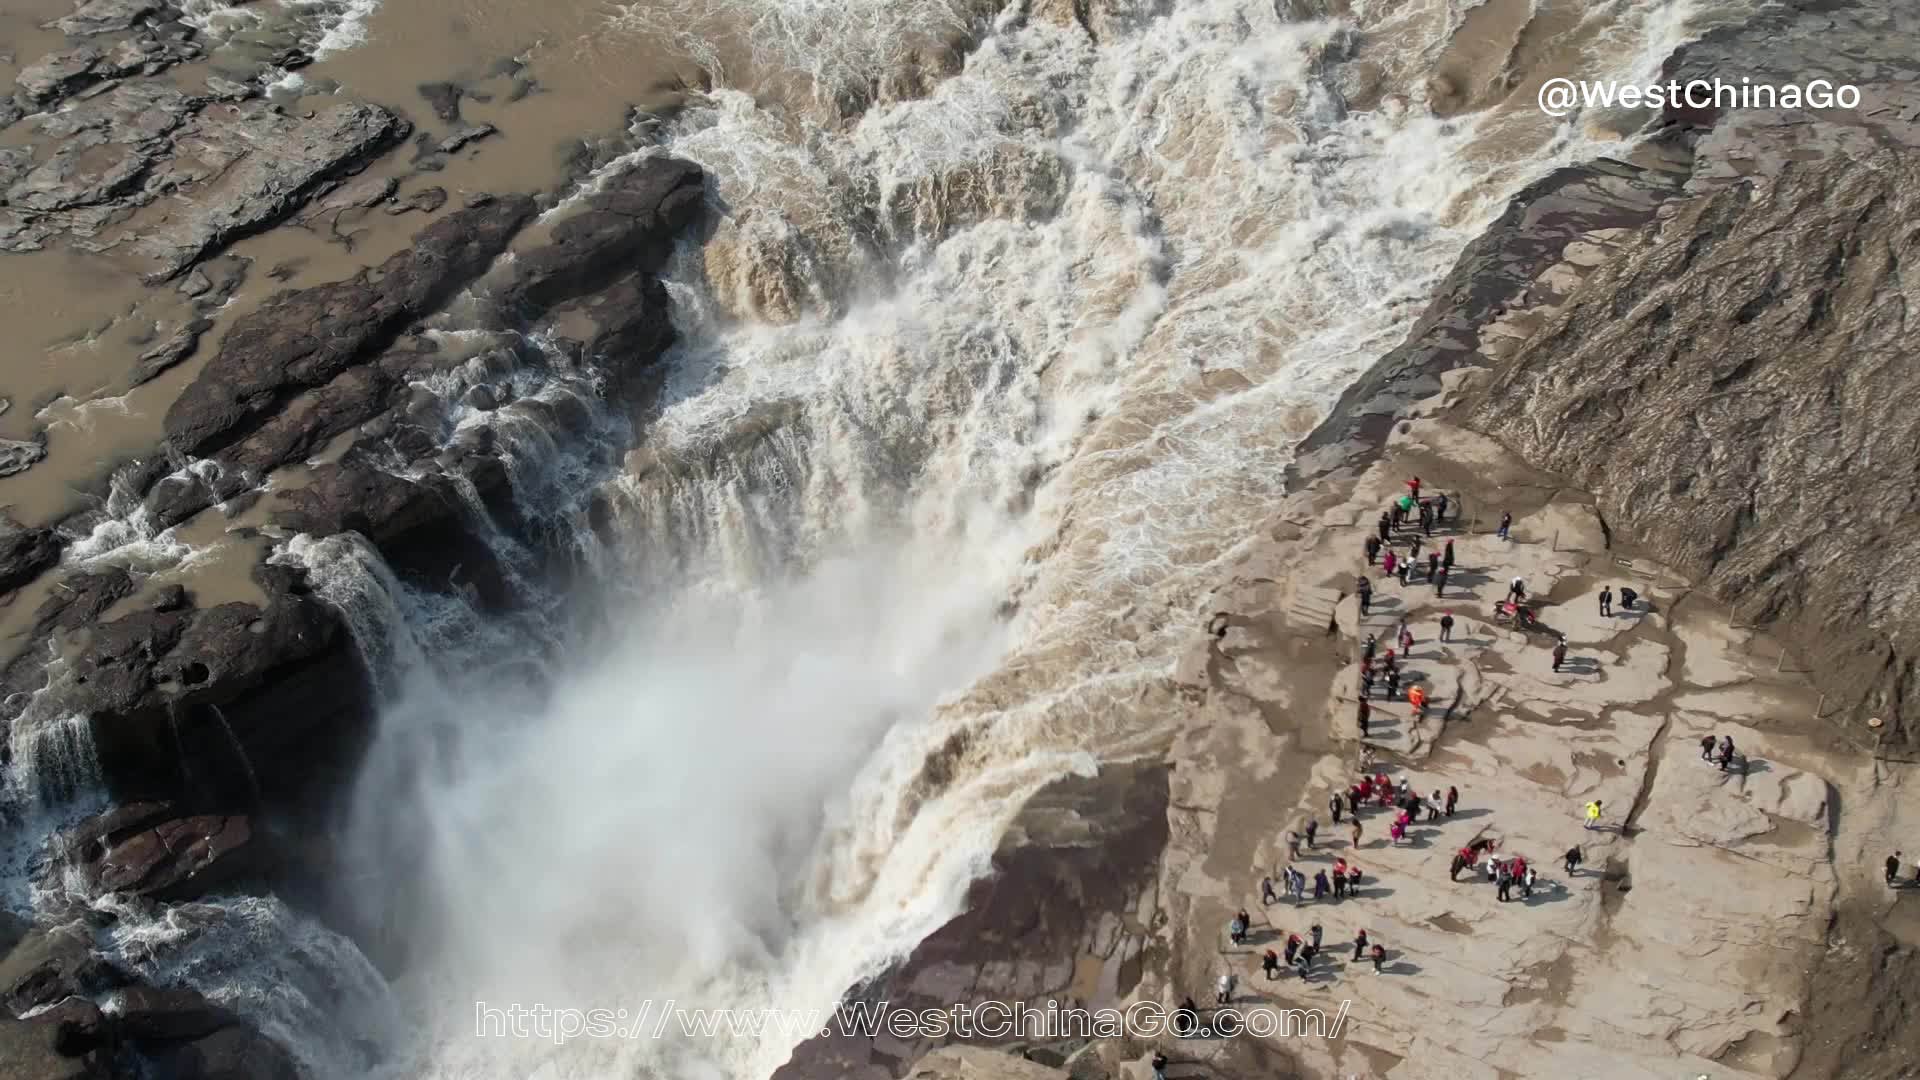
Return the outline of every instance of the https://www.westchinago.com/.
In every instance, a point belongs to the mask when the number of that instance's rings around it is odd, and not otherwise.
[[[576,1008],[536,1004],[474,1002],[476,1038],[540,1040],[558,1045],[581,1039],[778,1038],[796,1042],[815,1037],[922,1039],[1045,1039],[1185,1036],[1227,1038],[1239,1036],[1337,1038],[1346,1021],[1350,1002],[1342,1001],[1336,1010],[1278,1008],[1264,1005],[1213,1008],[1190,1014],[1152,1002],[1100,1009],[987,1001],[921,1009],[895,1008],[884,1001],[849,1003],[830,1009],[770,1009],[682,1008],[677,1002],[648,1000],[624,1007]]]

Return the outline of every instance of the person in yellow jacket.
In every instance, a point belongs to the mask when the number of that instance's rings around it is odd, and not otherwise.
[[[1598,799],[1587,804],[1585,810],[1586,818],[1585,829],[1592,830],[1598,828],[1602,812],[1602,803]]]

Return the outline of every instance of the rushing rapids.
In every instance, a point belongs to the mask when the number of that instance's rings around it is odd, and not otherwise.
[[[1023,798],[1057,777],[1152,750],[1163,737],[1151,705],[1207,571],[1275,498],[1291,448],[1360,369],[1398,341],[1453,257],[1517,188],[1559,164],[1630,149],[1619,117],[1566,125],[1473,89],[1469,108],[1434,109],[1430,76],[1444,62],[1516,86],[1559,72],[1648,77],[1672,47],[1728,11],[1642,0],[1597,4],[1491,71],[1474,70],[1463,13],[1398,3],[1341,16],[1251,0],[1096,6],[1091,28],[1062,5],[711,0],[595,9],[604,34],[644,39],[703,64],[712,86],[669,117],[637,121],[638,156],[682,156],[708,170],[713,228],[684,242],[666,275],[679,336],[657,406],[639,422],[595,379],[570,374],[551,345],[450,322],[436,332],[541,357],[506,374],[476,359],[428,385],[446,442],[485,419],[505,441],[519,516],[573,549],[568,589],[543,593],[543,562],[471,495],[467,514],[532,604],[503,613],[402,581],[357,537],[281,537],[275,561],[306,568],[321,598],[344,612],[383,697],[380,726],[353,790],[338,861],[360,935],[401,957],[384,976],[353,942],[270,898],[117,906],[100,949],[154,980],[183,980],[251,1018],[318,1076],[764,1077],[792,1050],[780,1038],[542,1042],[474,1038],[475,1001],[624,1009],[670,998],[683,1007],[828,1006],[951,917]],[[84,723],[31,711],[13,730],[12,801],[75,808],[91,797]],[[192,548],[127,505],[68,556],[85,565],[192,560]],[[570,436],[474,406],[470,390],[505,380],[513,394],[587,415]],[[310,4],[314,51],[351,50],[378,15],[361,4]],[[243,33],[246,8],[196,10],[206,25]]]

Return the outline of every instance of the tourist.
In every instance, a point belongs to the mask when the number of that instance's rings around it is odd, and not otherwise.
[[[1613,593],[1610,586],[1604,587],[1599,595],[1599,612],[1602,617],[1611,617],[1611,608],[1613,597]]]
[[[1409,688],[1407,698],[1410,704],[1410,714],[1417,719],[1423,719],[1426,705],[1426,693],[1423,687],[1417,684]]]
[[[1367,566],[1372,567],[1379,555],[1382,547],[1382,540],[1376,535],[1369,534],[1364,543],[1364,547]]]
[[[1397,577],[1400,585],[1403,589],[1409,584],[1409,573],[1413,564],[1409,558],[1408,560],[1403,560],[1399,563]]]
[[[1443,523],[1449,504],[1449,497],[1443,491],[1433,500],[1434,508],[1434,516],[1436,524]]]
[[[1361,846],[1362,836],[1362,828],[1361,821],[1357,814],[1357,806],[1356,813],[1351,819],[1351,838],[1350,847],[1356,849]]]
[[[1393,576],[1396,572],[1400,557],[1395,551],[1390,549],[1385,552],[1382,561],[1382,567],[1386,575]]]
[[[1400,673],[1397,667],[1388,668],[1386,679],[1386,699],[1390,701],[1397,695],[1400,678]]]
[[[1598,829],[1602,813],[1602,803],[1598,799],[1588,803],[1585,809],[1586,822],[1584,827],[1588,830]]]
[[[1449,878],[1451,882],[1457,882],[1458,873],[1466,867],[1468,861],[1465,848],[1455,853],[1450,862]]]
[[[1423,541],[1421,536],[1417,535],[1411,539],[1407,561],[1413,562],[1418,560]]]
[[[1356,865],[1350,864],[1347,871],[1348,886],[1347,891],[1350,896],[1357,895],[1359,884],[1361,880],[1361,869]],[[1916,871],[1920,873],[1920,864],[1916,864]]]
[[[1512,516],[1510,512],[1503,512],[1500,524],[1497,531],[1497,538],[1504,541],[1509,539],[1509,531],[1512,520]]]
[[[1279,898],[1274,888],[1274,884],[1270,876],[1263,876],[1261,883],[1261,901],[1264,906],[1278,902]]]
[[[1449,642],[1455,622],[1451,612],[1443,613],[1439,623],[1439,640],[1443,642]]]
[[[1734,744],[1730,736],[1723,736],[1718,755],[1718,764],[1721,771],[1725,772],[1729,770],[1734,756]]]
[[[1458,799],[1458,795],[1457,788],[1450,785],[1446,792],[1445,805],[1445,815],[1450,818],[1454,814]]]
[[[1289,934],[1284,949],[1285,962],[1289,965],[1293,963],[1301,944],[1301,938],[1296,934]]]
[[[1389,542],[1391,535],[1391,518],[1388,512],[1382,511],[1377,524],[1377,535],[1382,544]]]
[[[1567,649],[1566,640],[1563,638],[1555,643],[1552,652],[1552,670],[1556,673],[1560,671],[1566,659]]]
[[[1290,830],[1285,833],[1285,838],[1289,859],[1294,860],[1299,859],[1300,837],[1296,832]]]
[[[1231,1003],[1232,995],[1237,983],[1237,978],[1231,971],[1221,974],[1217,983],[1217,1004],[1226,1005]]]
[[[1537,869],[1533,867],[1527,867],[1522,876],[1522,883],[1523,895],[1527,900],[1532,898],[1537,876]]]
[[[1454,564],[1454,542],[1451,538],[1446,541],[1443,550],[1442,557],[1443,569],[1450,570]]]
[[[1428,554],[1427,576],[1429,580],[1437,580],[1441,570],[1440,555],[1438,551],[1433,551]]]
[[[1312,946],[1316,951],[1320,948],[1323,938],[1323,927],[1317,922],[1310,926],[1310,933],[1312,941]]]
[[[1368,945],[1368,937],[1366,929],[1357,929],[1354,941],[1353,963],[1361,961]]]
[[[1365,577],[1361,577],[1358,582],[1356,591],[1358,598],[1360,615],[1365,618],[1370,612],[1372,589],[1370,583]]]
[[[1150,1061],[1154,1080],[1167,1080],[1165,1071],[1169,1063],[1168,1057],[1162,1052],[1156,1052]]]
[[[1620,607],[1626,610],[1634,610],[1638,593],[1633,589],[1624,585],[1619,589]]]
[[[1270,948],[1263,953],[1262,967],[1268,981],[1273,981],[1279,977],[1280,965],[1278,954]]]
[[[1440,598],[1444,596],[1444,589],[1447,583],[1449,572],[1447,568],[1442,567],[1438,573],[1434,578],[1435,598]]]
[[[1887,885],[1897,887],[1902,853],[1897,850],[1885,860],[1885,877]]]
[[[1523,576],[1515,576],[1510,583],[1508,595],[1508,601],[1516,603],[1524,602],[1527,594]]]
[[[1309,818],[1304,828],[1304,837],[1305,845],[1308,850],[1314,850],[1318,827],[1317,818]]]
[[[1403,619],[1398,630],[1397,641],[1403,655],[1410,656],[1411,648],[1414,642],[1414,637],[1407,623]]]
[[[1495,865],[1495,875],[1497,886],[1497,900],[1504,903],[1510,900],[1510,891],[1512,883],[1512,873],[1510,867],[1503,862]]]
[[[1197,1003],[1189,996],[1183,1000],[1181,1005],[1174,1015],[1172,1025],[1176,1036],[1185,1037],[1197,1028],[1199,1019]]]
[[[1713,763],[1716,738],[1709,733],[1701,739],[1701,759]]]
[[[1333,824],[1339,824],[1341,819],[1342,807],[1341,799],[1338,791],[1329,794],[1328,804]]]
[[[1440,820],[1443,814],[1442,807],[1444,800],[1443,794],[1439,789],[1435,789],[1426,804],[1429,812],[1428,820],[1433,823]]]
[[[1363,697],[1358,702],[1358,714],[1357,718],[1360,735],[1364,739],[1369,736],[1369,731],[1371,707],[1368,701]],[[1368,675],[1365,681],[1364,692],[1371,692],[1371,676]],[[1334,819],[1336,824],[1340,821],[1337,814]]]
[[[1237,946],[1243,944],[1248,930],[1248,921],[1244,916],[1244,912],[1236,915],[1229,921],[1229,937],[1232,944]]]
[[[1361,663],[1363,668],[1370,667],[1374,659],[1378,645],[1377,635],[1369,633],[1362,645],[1362,656]]]
[[[1325,869],[1316,872],[1314,879],[1313,892],[1313,899],[1317,902],[1323,900],[1331,890]]]
[[[1407,485],[1409,489],[1409,498],[1416,501],[1418,500],[1421,486],[1421,480],[1417,475],[1407,481]]]
[[[1370,666],[1361,670],[1360,677],[1360,683],[1361,699],[1364,705],[1365,699],[1371,697],[1376,676]],[[1362,712],[1363,722],[1362,727],[1364,735],[1364,720],[1369,710],[1363,707]]]
[[[1577,846],[1569,848],[1563,857],[1567,875],[1571,878],[1577,874],[1577,870],[1583,860],[1581,849]]]
[[[1375,975],[1382,973],[1384,960],[1386,954],[1383,946],[1375,944],[1371,946],[1370,956]]]

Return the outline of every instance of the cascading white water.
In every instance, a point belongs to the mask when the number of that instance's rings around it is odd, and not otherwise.
[[[959,72],[923,98],[875,105],[850,124],[838,113],[850,93],[982,13],[964,0],[709,0],[694,7],[624,6],[609,25],[639,33],[715,25],[777,28],[758,58],[817,89],[818,112],[786,112],[726,84],[666,125],[655,148],[705,165],[725,216],[707,246],[681,250],[669,277],[681,331],[662,405],[622,473],[489,415],[516,463],[516,493],[549,520],[581,522],[589,486],[608,481],[621,545],[594,558],[603,621],[574,626],[555,605],[500,618],[398,582],[357,539],[293,540],[285,550],[345,612],[390,698],[355,803],[345,869],[371,921],[408,948],[392,1029],[360,1025],[387,1000],[326,936],[266,901],[237,902],[234,932],[197,924],[187,946],[165,932],[178,912],[126,918],[128,943],[293,1043],[319,1076],[362,1070],[356,1037],[389,1037],[378,1073],[395,1077],[763,1077],[791,1051],[781,1038],[543,1043],[476,1038],[474,1002],[621,1009],[673,998],[682,1006],[824,1008],[951,916],[1023,798],[1055,777],[1153,748],[1166,734],[1150,705],[1216,563],[1276,500],[1290,449],[1359,370],[1398,341],[1462,245],[1530,178],[1614,145],[1520,110],[1440,120],[1408,93],[1466,13],[1424,5],[1366,4],[1351,19],[1285,23],[1268,0],[1107,7],[1099,43],[1022,5],[1001,13]],[[1572,42],[1560,61],[1587,77],[1640,74],[1711,13],[1657,0],[1611,0],[1585,17],[1608,32]],[[307,943],[308,972],[347,963],[360,1008],[332,1022],[315,994],[261,995],[261,978],[305,987],[308,975],[246,969],[265,928]],[[479,369],[428,389],[454,403]],[[476,418],[450,404],[447,437]]]
[[[1389,94],[1372,111],[1349,111],[1341,95],[1362,60],[1404,79],[1455,25],[1390,11],[1355,23],[1282,23],[1268,4],[1214,0],[1128,23],[1101,41],[1011,12],[928,98],[875,106],[853,125],[772,111],[743,92],[720,89],[668,125],[658,148],[707,166],[727,216],[705,248],[683,250],[670,279],[682,335],[662,409],[615,488],[624,545],[616,634],[571,643],[572,652],[543,668],[551,693],[510,692],[536,680],[423,666],[389,714],[365,800],[365,835],[404,840],[432,926],[400,993],[418,1005],[422,1038],[394,1063],[396,1076],[763,1076],[789,1052],[781,1039],[547,1044],[475,1038],[474,1000],[626,1009],[672,997],[683,1006],[825,1007],[949,917],[1023,797],[1056,776],[1152,746],[1163,734],[1138,702],[1168,670],[1207,568],[1272,505],[1290,448],[1359,369],[1395,344],[1456,252],[1525,180],[1613,145],[1531,116],[1439,118]],[[1581,57],[1600,73],[1641,74],[1641,31],[1692,26],[1660,4],[1617,2],[1604,14],[1616,32]],[[918,6],[855,5],[847,55],[895,55],[875,44],[910,32]],[[796,30],[782,49],[833,47]],[[785,4],[779,23],[791,30],[808,12]],[[1356,44],[1389,25],[1406,40]],[[926,762],[956,744],[935,783]]]

